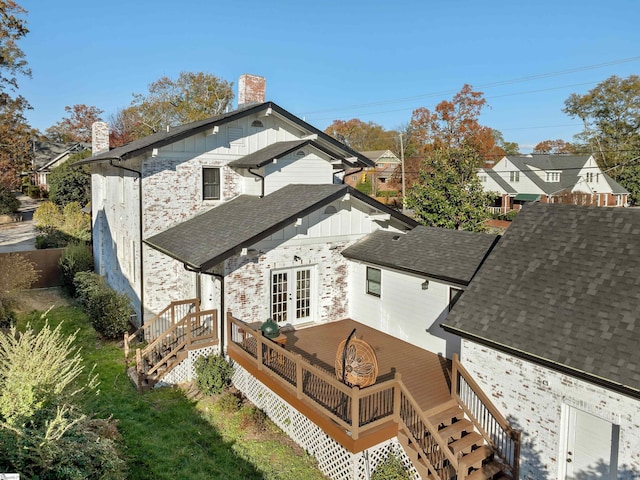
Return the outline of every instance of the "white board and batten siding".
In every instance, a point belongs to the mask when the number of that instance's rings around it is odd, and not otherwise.
[[[324,185],[333,183],[333,167],[329,161],[311,153],[307,154],[305,151],[305,156],[299,156],[294,153],[286,156],[270,164],[265,167],[265,195],[291,184],[320,184]]]
[[[452,354],[459,352],[459,339],[455,336],[447,333],[439,326],[446,317],[449,310],[449,286],[432,280],[426,290],[422,289],[423,278],[371,265],[368,266],[381,269],[381,296],[377,297],[366,292],[366,264],[350,261],[349,276],[349,294],[350,316],[355,320],[431,352],[451,358]]]

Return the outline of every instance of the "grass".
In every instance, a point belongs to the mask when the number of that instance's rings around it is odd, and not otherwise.
[[[129,468],[128,477],[136,479],[166,479],[187,478],[191,480],[223,478],[228,479],[321,479],[325,478],[315,466],[314,460],[297,447],[269,421],[261,423],[254,413],[246,413],[251,408],[246,404],[236,411],[220,408],[214,398],[189,399],[183,390],[172,388],[162,388],[139,395],[124,371],[124,354],[117,342],[101,341],[82,310],[72,305],[51,310],[47,316],[52,327],[63,321],[63,331],[70,334],[77,331],[77,343],[81,348],[88,372],[93,364],[100,381],[98,394],[86,394],[82,400],[86,412],[98,418],[114,418],[122,438],[122,447]],[[29,321],[35,329],[44,323],[39,311],[20,315],[18,325],[22,330]]]

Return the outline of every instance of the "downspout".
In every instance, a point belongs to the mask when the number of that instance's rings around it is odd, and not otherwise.
[[[248,170],[249,173],[261,179],[261,193],[260,198],[263,198],[265,194],[265,177],[259,173],[255,172],[252,171],[252,167],[249,167]]]
[[[191,267],[185,263],[183,265],[185,270],[196,273],[197,275],[197,283],[198,287],[197,296],[200,300],[201,295],[200,290],[200,275],[203,274],[212,276],[216,278],[220,281],[220,298],[220,312],[219,316],[220,334],[220,351],[223,355],[225,342],[224,344],[225,320],[226,322],[225,313],[225,289],[224,276],[219,274],[207,272]]]
[[[144,325],[144,314],[145,310],[144,303],[144,272],[143,249],[143,220],[142,173],[140,171],[119,165],[114,164],[113,159],[109,159],[109,164],[115,168],[131,172],[137,175],[139,183],[139,199],[138,203],[139,215],[139,249],[140,263],[139,267],[140,281],[140,325]],[[117,158],[120,162],[121,159]]]

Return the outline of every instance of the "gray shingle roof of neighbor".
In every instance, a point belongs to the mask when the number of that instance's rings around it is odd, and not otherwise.
[[[219,263],[292,223],[298,218],[308,214],[348,193],[367,203],[374,201],[347,185],[332,185],[288,185],[262,198],[253,196],[243,195],[168,229],[145,240],[148,245],[193,268],[208,271]],[[410,219],[394,212],[394,216],[409,228],[416,224]],[[380,204],[375,206],[381,209],[387,208]]]
[[[531,204],[522,210],[482,266],[467,290],[450,313],[443,326],[447,330],[483,344],[634,396],[640,396],[640,253],[640,210],[609,207],[591,207],[551,204]]]
[[[418,226],[405,234],[382,231],[377,231],[344,250],[342,254],[347,258],[437,279],[463,286],[468,285],[482,262],[499,237],[495,235],[422,226]]]
[[[266,111],[270,109],[295,124],[314,135],[323,142],[343,151],[349,156],[355,157],[363,164],[369,166],[375,165],[369,159],[314,127],[272,102],[265,102],[260,104],[250,105],[233,111],[183,125],[171,128],[167,131],[162,131],[134,141],[127,144],[99,154],[77,163],[77,165],[101,162],[115,159],[123,161],[151,151],[156,148],[160,148],[209,129],[259,112]]]
[[[497,173],[497,172],[490,168],[483,168],[482,170],[496,182],[506,193],[511,194],[517,194],[516,190]]]

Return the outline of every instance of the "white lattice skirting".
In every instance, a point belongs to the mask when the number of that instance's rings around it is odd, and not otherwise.
[[[299,445],[316,458],[320,470],[332,480],[369,480],[371,474],[379,463],[387,458],[392,450],[416,480],[421,478],[395,437],[359,453],[351,453],[334,440],[319,427],[273,392],[244,369],[236,363],[233,379],[233,384],[257,407],[264,411],[270,419]]]
[[[183,360],[162,378],[155,386],[156,388],[169,386],[187,382],[195,379],[195,369],[194,364],[196,359],[200,356],[205,356],[210,355],[219,351],[219,346],[211,346],[188,351],[188,357]]]

